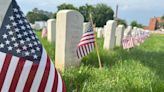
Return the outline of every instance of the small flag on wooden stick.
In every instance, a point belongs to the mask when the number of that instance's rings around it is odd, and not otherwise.
[[[84,57],[85,56],[86,56],[91,52],[94,50],[95,46],[95,41],[93,28],[91,23],[90,22],[87,30],[87,31],[83,34],[79,44],[78,45],[77,51],[77,55],[79,59]]]

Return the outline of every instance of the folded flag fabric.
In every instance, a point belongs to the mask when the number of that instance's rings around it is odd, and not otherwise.
[[[65,92],[65,87],[61,77],[59,73],[55,68],[54,65],[48,55],[46,51],[39,41],[32,29],[29,23],[20,9],[15,0],[10,0],[10,4],[1,25],[0,26],[0,61],[1,59],[0,66],[0,92]]]

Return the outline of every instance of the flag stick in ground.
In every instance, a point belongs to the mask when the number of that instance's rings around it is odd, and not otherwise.
[[[99,67],[101,70],[102,66],[102,65],[99,53],[98,47],[96,39],[96,36],[94,34],[95,38],[94,36],[95,40],[95,46],[98,58],[99,63]],[[94,33],[95,31],[95,29],[93,27],[93,22],[91,12],[90,14],[90,20]]]

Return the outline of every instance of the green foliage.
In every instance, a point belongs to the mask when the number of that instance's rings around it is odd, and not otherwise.
[[[62,4],[57,7],[59,12],[59,10],[69,9],[74,10],[79,10],[71,4],[68,4],[64,3]]]
[[[112,20],[113,18],[114,13],[111,7],[110,7],[105,4],[97,4],[95,7],[91,5],[85,4],[87,5],[81,6],[78,8],[74,6],[71,4],[64,4],[66,3],[59,5],[58,7],[58,11],[61,10],[66,9],[70,9],[79,11],[84,17],[84,21],[87,22],[88,22],[90,18],[89,16],[90,12],[93,16],[92,15],[94,22],[95,22],[97,27],[103,27],[106,23],[108,20]],[[56,13],[55,12],[54,17],[56,17]]]
[[[84,21],[87,22],[91,19],[90,18],[89,14],[95,10],[95,8],[91,5],[85,4],[87,5],[81,6],[79,7],[79,11],[84,17]]]
[[[164,20],[164,14],[161,18]]]
[[[28,20],[32,23],[34,23],[36,21],[46,21],[50,18],[52,18],[53,14],[50,12],[45,11],[41,10],[39,10],[36,8],[35,7],[32,11],[28,12],[26,16]]]
[[[126,20],[120,19],[118,20],[117,21],[118,25],[120,25],[120,24],[125,26],[126,27],[127,27],[127,23]]]
[[[110,7],[105,4],[97,4],[95,8],[95,10],[93,14],[93,19],[96,24],[97,27],[103,27],[106,23],[108,20],[113,20],[114,11],[110,8],[112,7]]]
[[[138,23],[136,22],[138,21],[132,21],[130,25],[133,27],[136,27],[143,28],[143,25]]]
[[[41,32],[39,31],[35,31],[36,34],[39,39],[42,43],[42,44],[45,48],[48,54],[52,60],[53,62],[55,59],[55,44],[52,44],[48,42],[46,38],[41,38]]]
[[[163,63],[164,57],[164,45],[163,43],[164,39],[164,35],[151,35],[151,37],[146,40],[145,43],[128,51],[121,48],[117,47],[113,50],[104,50],[103,47],[103,39],[97,39],[100,55],[103,66],[104,67],[100,70],[98,67],[98,62],[96,54],[96,50],[87,56],[82,59],[82,63],[80,67],[78,68],[71,68],[66,70],[62,75],[65,82],[67,88],[67,92],[163,92],[164,88],[164,61]],[[52,58],[54,58],[54,53],[52,53],[54,50],[54,46],[49,44],[45,39],[40,38],[40,39],[46,49],[51,57]],[[40,37],[40,32],[37,32],[37,35]]]

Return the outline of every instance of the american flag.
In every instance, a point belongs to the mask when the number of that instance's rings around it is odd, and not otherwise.
[[[65,92],[65,89],[64,84],[59,73],[55,68],[45,50],[32,30],[32,29],[29,23],[20,9],[15,0],[11,0],[10,4],[3,20],[2,23],[0,30],[0,61],[1,59],[0,66],[0,92]]]
[[[139,36],[134,36],[133,38],[133,42],[135,46],[139,46],[140,45]]]
[[[133,38],[129,36],[128,36],[124,38],[123,37],[122,44],[124,49],[128,49],[134,47]]]
[[[42,33],[42,38],[46,38],[47,36],[47,28],[45,28],[47,27],[43,28]]]
[[[91,23],[90,22],[87,30],[84,34],[83,34],[79,44],[78,43],[77,51],[77,55],[79,59],[83,57],[88,55],[88,54],[94,50],[95,44],[95,40],[93,28]]]

